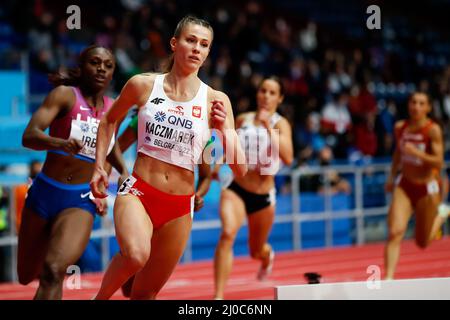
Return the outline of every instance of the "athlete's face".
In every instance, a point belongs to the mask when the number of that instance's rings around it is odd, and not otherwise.
[[[199,69],[206,59],[209,53],[212,40],[212,35],[211,30],[206,27],[197,24],[189,23],[183,29],[179,37],[171,39],[171,46],[174,53],[174,57],[175,61],[191,72]]]
[[[431,108],[430,104],[426,95],[421,93],[415,93],[411,98],[409,102],[408,107],[409,115],[411,119],[416,121],[424,119],[431,110]]]
[[[281,95],[280,88],[281,90],[279,83],[276,81],[271,79],[267,79],[262,82],[257,92],[257,105],[258,109],[262,109],[266,110],[270,112],[275,112],[278,106],[282,103],[283,99],[283,95]]]
[[[103,48],[96,48],[89,51],[86,58],[81,67],[81,69],[83,80],[89,87],[96,91],[98,91],[106,89],[111,81],[115,67],[115,63],[114,58],[109,51]]]

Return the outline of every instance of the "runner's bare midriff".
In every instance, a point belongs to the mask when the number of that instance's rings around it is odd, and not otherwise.
[[[249,170],[244,177],[235,177],[234,180],[236,183],[244,189],[253,193],[260,194],[266,194],[270,192],[270,190],[274,188],[274,177],[271,175],[261,175],[260,170]]]
[[[182,195],[189,195],[194,193],[194,173],[191,171],[142,154],[143,153],[138,153],[135,165],[133,171],[143,180],[158,190],[171,194]]]
[[[432,167],[426,165],[420,166],[415,166],[411,165],[403,164],[402,171],[402,176],[404,177],[408,180],[415,183],[420,184],[426,183],[436,178]]]
[[[59,182],[66,184],[80,184],[89,183],[93,173],[94,169],[94,163],[92,163],[70,156],[61,155],[53,153],[48,153],[42,171],[45,175]]]

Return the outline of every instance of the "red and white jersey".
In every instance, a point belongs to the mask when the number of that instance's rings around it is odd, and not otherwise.
[[[198,92],[192,100],[185,102],[179,102],[171,100],[165,93],[163,85],[165,74],[155,76],[153,88],[149,98],[145,105],[140,108],[138,115],[138,151],[146,155],[171,164],[193,171],[196,164],[198,164],[204,148],[210,136],[208,118],[207,101],[208,87],[205,83],[201,82]]]
[[[407,121],[404,122],[403,126],[396,130],[396,134],[397,148],[399,148],[401,155],[401,159],[402,163],[415,166],[422,166],[424,162],[420,159],[415,157],[404,153],[403,148],[404,144],[408,142],[413,144],[417,148],[422,151],[429,153],[431,147],[430,138],[428,133],[434,122],[430,119],[423,127],[417,130],[413,131],[409,130],[409,122]]]

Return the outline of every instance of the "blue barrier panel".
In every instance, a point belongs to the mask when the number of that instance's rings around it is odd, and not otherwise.
[[[309,248],[325,247],[325,221],[301,222],[301,233],[302,249]],[[303,213],[313,214],[323,212],[325,209],[325,196],[313,193],[309,193],[303,192],[300,197],[300,211]],[[352,244],[351,231],[351,219],[339,219],[332,221],[333,234],[332,239],[332,244],[335,245]],[[350,209],[351,197],[344,194],[336,194],[331,197],[331,211],[341,211]]]
[[[0,150],[11,150],[16,151],[20,149],[24,149],[22,145],[22,136],[30,118],[31,117],[25,116],[19,117],[0,117]]]
[[[220,234],[220,229],[214,228],[215,229],[201,230],[196,230],[191,233],[192,251],[192,260],[202,260],[211,259],[214,257],[214,253]]]
[[[28,114],[27,116],[13,117],[0,117],[0,165],[4,165],[27,164],[34,160],[44,161],[46,155],[46,151],[37,151],[26,148],[22,146],[22,136],[30,118]]]
[[[277,194],[276,201],[276,214],[278,215],[282,215],[291,214],[293,210],[292,207],[292,198],[291,194]]]
[[[80,258],[76,263],[80,268],[82,272],[97,272],[102,271],[101,245],[102,239],[96,238],[98,239],[92,239],[89,241],[87,246]],[[101,225],[101,218],[97,215],[94,220],[93,230],[100,229]]]
[[[22,72],[18,71],[0,71],[0,86],[2,89],[2,93],[0,96],[0,117],[9,116],[15,116],[24,115],[27,111],[26,105],[27,79],[26,74]],[[17,109],[13,110],[13,107]]]
[[[292,223],[277,223],[279,224],[274,224],[269,237],[269,243],[271,244],[275,251],[290,251],[294,249],[292,240],[293,236]]]
[[[83,273],[90,272],[97,272],[102,271],[101,245],[101,239],[91,239],[88,244],[85,250],[77,263],[76,263],[80,268]]]

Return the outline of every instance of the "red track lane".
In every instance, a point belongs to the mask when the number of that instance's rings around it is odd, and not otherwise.
[[[253,299],[274,299],[274,286],[306,283],[303,274],[307,272],[316,272],[322,275],[321,283],[357,281],[365,281],[369,275],[366,270],[371,265],[376,265],[383,269],[383,257],[384,243],[378,243],[359,246],[277,253],[272,276],[266,281],[260,282],[256,280],[256,273],[259,267],[259,263],[247,257],[236,257],[231,275],[226,288],[225,298],[238,300]],[[427,250],[418,249],[412,240],[404,241],[402,245],[401,255],[396,275],[397,279],[441,277],[450,277],[450,236],[434,242]],[[214,286],[212,261],[204,261],[187,264],[180,264],[159,295],[159,299],[182,300],[212,299]],[[103,274],[82,274],[82,289],[76,290],[64,289],[64,299],[89,299],[93,297],[99,288]],[[0,300],[23,299],[31,299],[37,287],[36,281],[27,286],[23,286],[14,283],[6,284],[0,284]],[[123,299],[119,290],[112,299]]]

